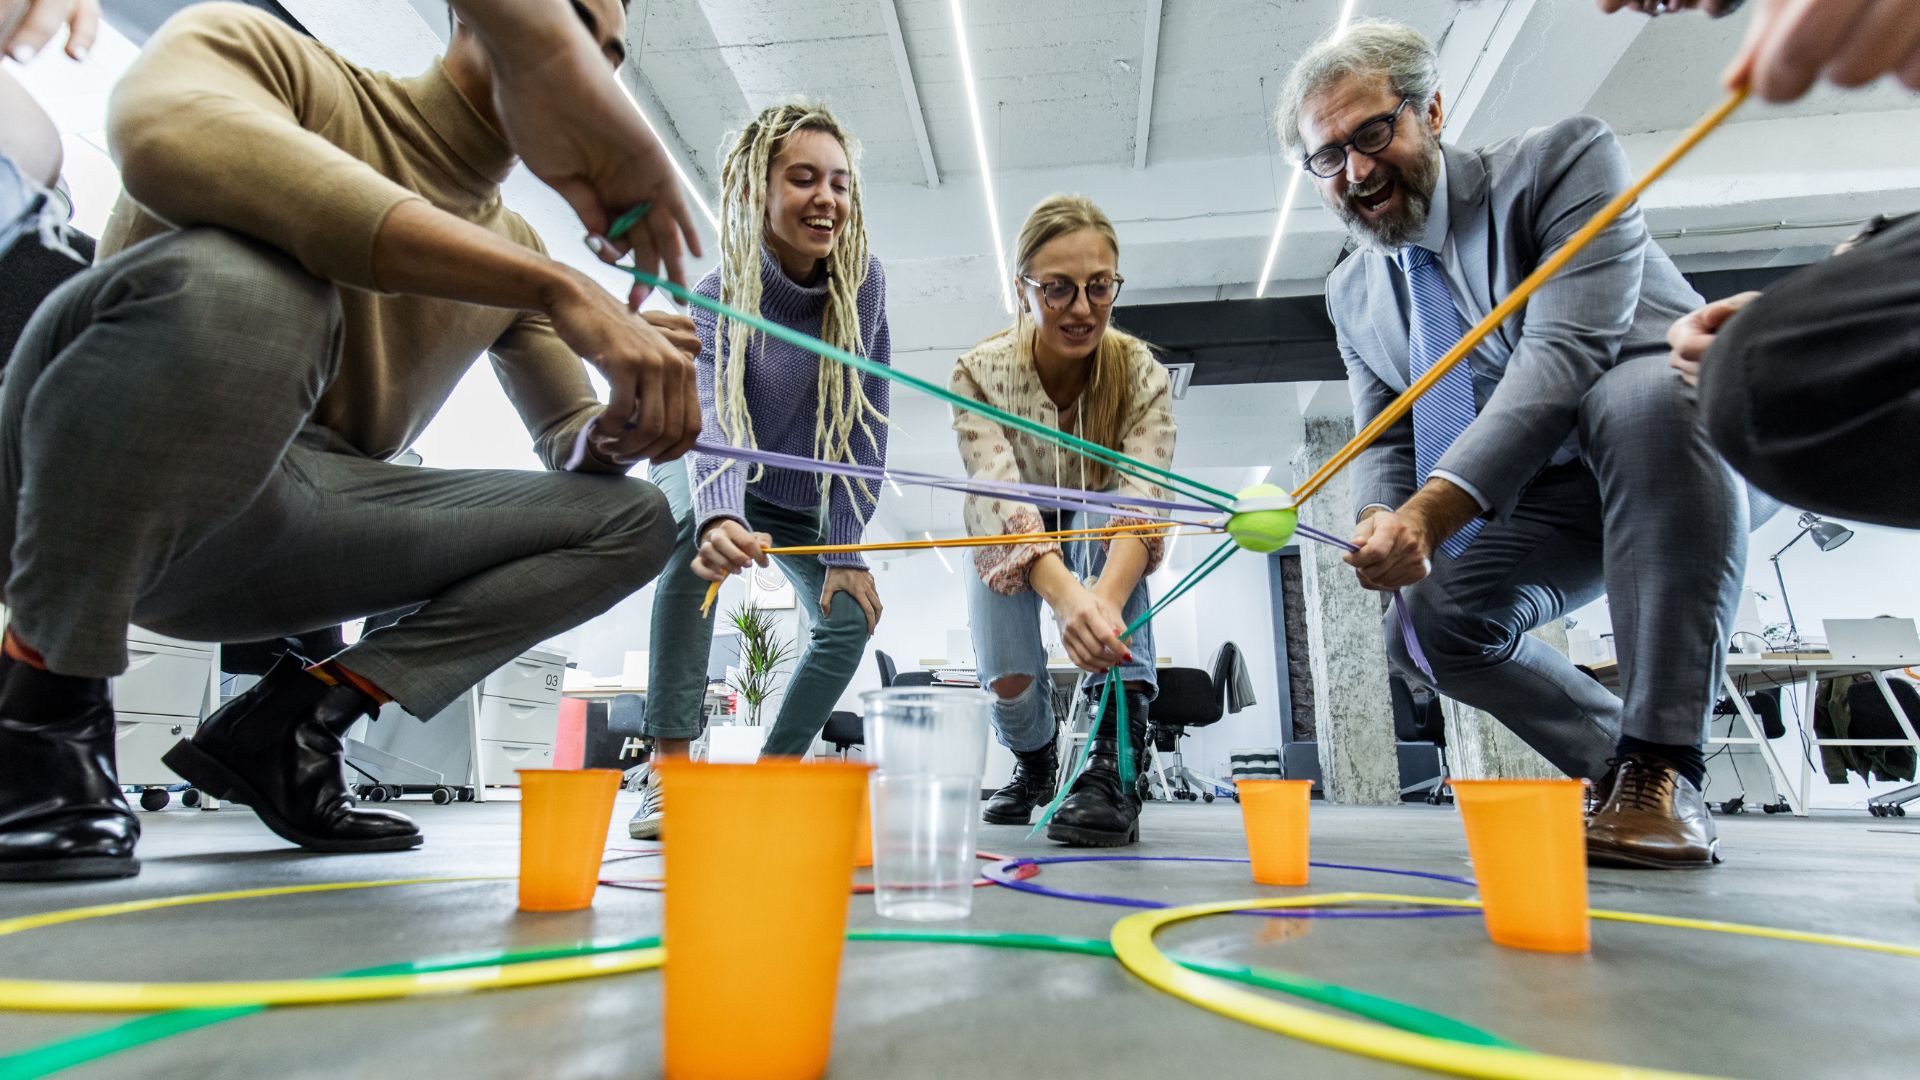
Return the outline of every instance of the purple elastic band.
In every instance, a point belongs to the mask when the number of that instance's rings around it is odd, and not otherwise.
[[[754,464],[879,481],[892,479],[913,484],[988,495],[1033,496],[1074,501],[1107,509],[1139,507],[1183,512],[1215,513],[1215,508],[1197,503],[1162,500],[1105,492],[1095,492],[1034,483],[949,477],[915,471],[872,467],[842,462],[827,462],[812,458],[769,451],[699,442],[694,448],[697,453]]]
[[[1021,867],[1090,862],[1191,862],[1249,864],[1249,859],[1166,856],[1117,856],[1061,856],[1006,859],[983,868],[982,875],[1001,886],[1036,895],[1069,900],[1145,909],[1164,909],[1174,905],[1138,898],[1079,892],[1048,887],[1014,877],[1013,872]],[[1439,908],[1433,909],[1374,911],[1357,911],[1334,909],[1263,909],[1240,911],[1234,914],[1283,919],[1402,919],[1460,917],[1478,915],[1478,909]],[[1308,864],[1313,867],[1418,878],[1475,888],[1472,879],[1427,872],[1314,861]]]
[[[1434,678],[1430,665],[1418,641],[1411,615],[1400,590],[1394,590],[1391,594],[1403,645],[1420,672],[1430,680]],[[1344,549],[1350,552],[1359,550],[1356,546],[1331,535],[1305,525],[1297,525],[1296,532],[1317,541]]]

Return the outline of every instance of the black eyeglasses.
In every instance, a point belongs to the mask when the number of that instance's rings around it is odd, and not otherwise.
[[[1037,289],[1048,309],[1058,311],[1070,308],[1083,290],[1090,305],[1094,307],[1109,307],[1115,302],[1125,279],[1117,275],[1087,282],[1083,285],[1060,278],[1043,281],[1023,275],[1019,280]]]
[[[1325,179],[1339,175],[1347,167],[1348,147],[1369,155],[1383,151],[1392,142],[1398,118],[1413,99],[1405,97],[1392,113],[1372,120],[1359,127],[1348,141],[1323,148],[1308,156],[1303,162],[1303,167],[1315,176]]]

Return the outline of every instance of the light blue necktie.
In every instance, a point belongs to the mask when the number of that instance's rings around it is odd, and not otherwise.
[[[1467,330],[1434,253],[1414,244],[1403,249],[1399,263],[1407,274],[1411,304],[1409,357],[1411,379],[1418,380],[1459,342]],[[1424,485],[1443,453],[1475,419],[1477,410],[1469,363],[1457,364],[1412,406],[1417,481]],[[1479,533],[1484,521],[1476,518],[1440,545],[1441,551],[1453,559],[1461,556]]]

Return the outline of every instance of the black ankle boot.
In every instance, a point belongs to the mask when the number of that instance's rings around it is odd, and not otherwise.
[[[409,818],[389,811],[356,809],[347,792],[344,771],[344,736],[355,721],[376,711],[374,700],[350,684],[329,685],[304,671],[302,659],[290,653],[280,659],[262,681],[203,721],[192,739],[179,741],[161,760],[176,773],[207,794],[250,806],[272,831],[294,844],[318,852],[361,852],[401,850],[418,846],[423,838]]]
[[[107,680],[56,675],[0,654],[0,881],[29,881],[116,878],[136,875],[140,866],[132,854],[141,829],[118,784],[115,767],[115,721]]]
[[[1050,739],[1043,747],[1028,751],[1015,751],[1015,766],[1008,784],[996,792],[985,805],[981,820],[994,824],[1029,824],[1033,810],[1050,802],[1054,795],[1058,761],[1056,743]]]
[[[1118,752],[1112,715],[1102,717],[1099,733],[1092,741],[1087,768],[1079,775],[1046,831],[1049,838],[1072,846],[1117,847],[1137,841],[1141,801],[1135,784],[1122,784],[1118,768]],[[1148,700],[1143,694],[1127,692],[1126,702],[1133,767],[1136,775],[1145,768]]]

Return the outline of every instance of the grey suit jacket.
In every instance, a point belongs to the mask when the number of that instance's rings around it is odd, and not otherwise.
[[[1468,357],[1480,414],[1435,466],[1474,484],[1499,519],[1510,515],[1526,485],[1565,448],[1577,452],[1576,428],[1581,400],[1601,374],[1622,360],[1665,350],[1669,324],[1702,301],[1649,235],[1637,204],[1606,229]],[[1444,145],[1448,176],[1448,236],[1440,259],[1469,324],[1476,322],[1632,180],[1626,159],[1609,127],[1592,117],[1575,117],[1475,151]],[[1335,268],[1328,279],[1327,301],[1349,377],[1357,426],[1368,422],[1409,386],[1409,302],[1404,276],[1388,257],[1361,251]],[[1398,507],[1417,489],[1411,419],[1396,424],[1354,462],[1355,512],[1373,504]]]

